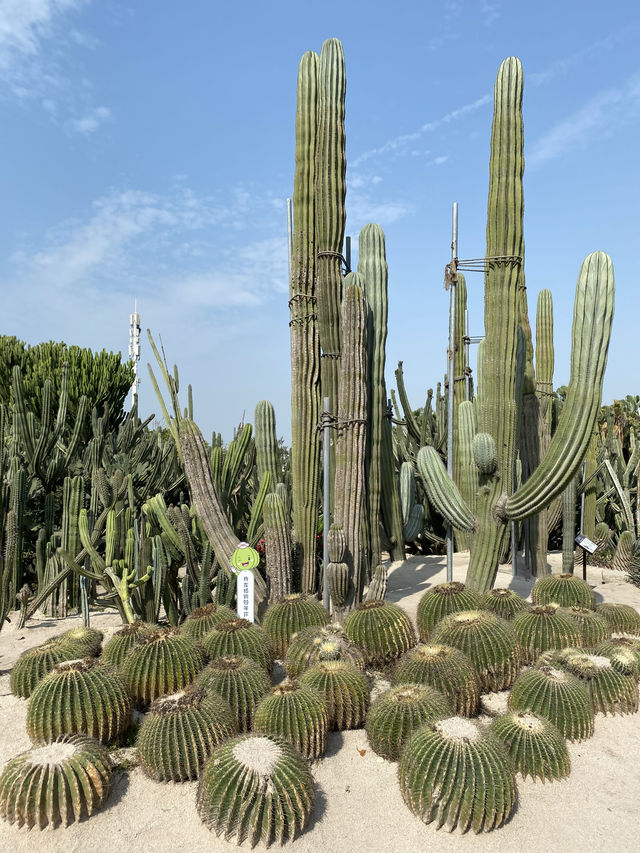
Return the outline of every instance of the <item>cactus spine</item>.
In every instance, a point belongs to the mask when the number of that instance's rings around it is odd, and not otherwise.
[[[220,623],[211,630],[202,641],[202,645],[207,655],[212,659],[224,656],[241,656],[250,658],[260,664],[270,674],[273,664],[273,651],[266,631],[261,627],[243,619],[235,618]]]
[[[253,731],[287,740],[307,759],[317,759],[325,753],[328,724],[327,705],[322,694],[314,688],[302,685],[294,681],[286,681],[274,687],[269,695],[265,696],[255,709],[252,726]]]
[[[516,712],[495,718],[491,725],[491,731],[506,748],[517,771],[525,778],[530,775],[532,779],[555,780],[566,778],[570,772],[570,760],[566,744],[558,729],[545,719],[530,713]]]
[[[419,635],[422,642],[426,642],[434,628],[441,619],[455,612],[480,608],[480,596],[474,590],[466,589],[464,584],[456,581],[452,581],[433,586],[424,593],[419,602],[417,609],[417,622]]]
[[[216,693],[228,702],[234,714],[238,731],[248,731],[251,727],[254,711],[259,702],[271,690],[271,682],[263,667],[255,661],[242,656],[223,656],[215,659],[198,675],[197,684]]]
[[[323,626],[329,622],[329,615],[321,603],[315,599],[301,594],[292,594],[270,606],[263,617],[262,627],[268,636],[277,659],[284,659],[292,636],[302,629],[314,626]]]
[[[374,668],[381,668],[402,655],[416,644],[414,628],[407,614],[397,605],[391,603],[378,601],[367,601],[354,608],[345,621],[344,630],[348,637],[363,651],[366,664]]]
[[[594,712],[589,694],[586,688],[577,677],[547,663],[543,663],[521,672],[514,683],[508,701],[510,709],[526,712],[531,712],[550,721],[567,740],[578,741],[591,737],[594,729]]]
[[[357,728],[363,725],[369,705],[369,685],[367,677],[353,664],[346,660],[321,660],[305,672],[300,679],[300,684],[313,688],[322,694],[326,702],[329,727],[338,730]]]
[[[391,680],[394,685],[409,683],[422,683],[430,685],[448,698],[456,714],[468,717],[477,715],[479,705],[481,684],[475,669],[469,657],[459,649],[439,644],[421,644],[408,652],[398,661]]]

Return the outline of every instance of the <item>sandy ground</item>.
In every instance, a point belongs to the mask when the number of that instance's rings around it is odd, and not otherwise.
[[[316,784],[316,806],[311,825],[291,846],[297,853],[371,851],[401,853],[437,847],[439,851],[509,852],[516,851],[634,853],[639,850],[640,788],[640,715],[608,717],[598,715],[593,739],[569,746],[573,770],[567,781],[543,784],[518,779],[518,807],[511,820],[502,828],[483,835],[449,833],[424,825],[409,812],[401,797],[396,777],[397,765],[378,757],[370,748],[364,730],[334,733],[329,737],[326,757],[312,766]],[[106,809],[67,829],[26,831],[0,823],[0,851],[75,851],[97,853],[146,849],[152,851],[237,850],[236,844],[218,839],[203,826],[195,810],[196,784],[159,784],[150,780],[137,768],[116,773],[114,788]],[[0,765],[30,745],[25,730],[26,702],[10,695],[8,673],[20,653],[79,621],[68,619],[61,625],[52,620],[31,623],[22,632],[7,624],[0,635]],[[388,599],[401,604],[414,619],[418,600],[427,587],[445,580],[444,557],[414,557],[393,566],[389,576]],[[600,600],[631,604],[640,610],[640,589],[615,579],[603,584],[602,571],[590,569],[588,578]],[[499,571],[497,586],[509,586],[528,596],[532,583]],[[109,634],[118,629],[118,616],[96,613],[91,623]],[[468,560],[464,554],[455,556],[454,577],[463,581]],[[549,558],[555,572],[560,570],[560,556],[552,554]]]

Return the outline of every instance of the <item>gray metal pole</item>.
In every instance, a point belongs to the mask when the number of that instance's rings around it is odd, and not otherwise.
[[[345,241],[345,257],[346,265],[349,272],[351,269],[351,236],[346,236]]]
[[[449,336],[447,359],[448,390],[447,409],[448,416],[447,427],[447,471],[449,476],[453,477],[453,442],[455,362],[455,318],[457,274],[455,268],[457,257],[458,227],[458,203],[454,202],[452,208],[451,274],[450,291]],[[449,523],[446,530],[446,574],[447,582],[451,582],[453,578],[453,528]]]
[[[517,577],[517,554],[516,550],[517,546],[517,526],[516,522],[511,522],[511,541],[512,545],[511,549],[512,563],[512,577]]]
[[[328,612],[330,605],[330,599],[327,576],[327,568],[329,560],[328,553],[328,533],[330,525],[330,461],[331,419],[329,411],[329,397],[324,397],[323,426],[323,593],[323,605]]]
[[[288,256],[288,268],[289,280],[291,276],[292,248],[293,233],[292,198],[286,198],[287,212],[287,234]]]

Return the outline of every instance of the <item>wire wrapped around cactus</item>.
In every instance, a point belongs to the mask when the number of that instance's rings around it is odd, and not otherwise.
[[[204,764],[218,745],[236,734],[235,715],[225,700],[201,686],[189,685],[184,690],[172,695],[160,697],[154,701],[139,730],[136,742],[142,768],[147,775],[158,781],[172,781],[181,782],[197,778]]]
[[[481,598],[479,607],[490,611],[502,618],[508,621],[512,619],[518,613],[531,607],[524,598],[514,591],[510,589],[500,588],[495,588],[486,592]]]
[[[632,676],[639,680],[640,676],[640,639],[635,640],[629,637],[616,637],[605,640],[595,647],[594,652],[597,655],[602,655],[608,658],[611,662],[614,669],[624,675]]]
[[[637,610],[629,605],[609,603],[602,603],[595,606],[596,612],[606,620],[610,628],[612,633],[619,633],[632,635],[636,635],[640,634],[640,615]]]
[[[395,604],[375,600],[362,602],[349,614],[344,624],[344,630],[347,635],[364,653],[366,665],[375,668],[382,668],[398,658],[416,644],[415,630],[408,616],[402,608]]]
[[[564,613],[558,604],[545,604],[543,605],[534,605],[530,610],[522,611],[513,618],[511,624],[519,642],[523,663],[534,663],[543,652],[554,649],[559,649],[582,645],[582,632],[578,624]]]
[[[137,620],[119,630],[108,640],[103,649],[101,657],[102,662],[119,667],[132,647],[139,643],[144,632],[157,630],[157,626]]]
[[[134,699],[144,705],[148,704],[161,695],[175,693],[193,681],[205,665],[206,661],[203,650],[190,639],[179,634],[176,629],[162,628],[153,631],[145,632],[140,637],[140,642],[132,648],[122,663],[121,670]]]
[[[520,668],[520,652],[517,638],[510,623],[487,611],[472,610],[452,614],[439,622],[432,635],[432,643],[452,646],[461,650],[469,657],[479,677],[482,689],[498,692],[511,686]]]
[[[307,759],[316,759],[325,753],[328,727],[327,704],[322,693],[310,686],[287,680],[272,688],[271,694],[264,697],[255,709],[252,725],[253,731],[288,741]]]
[[[329,614],[321,603],[313,597],[301,594],[290,594],[267,608],[261,623],[271,642],[275,657],[281,660],[285,657],[291,638],[304,628],[326,625],[330,620]]]
[[[220,623],[206,635],[202,642],[202,646],[210,659],[227,656],[241,656],[250,658],[258,663],[270,674],[273,666],[273,650],[268,636],[262,628],[244,619],[234,618]]]
[[[424,725],[416,731],[406,744],[400,759],[398,773],[402,796],[410,810],[426,824],[436,821],[437,829],[445,825],[452,831],[457,828],[464,832],[471,828],[474,832],[488,831],[500,826],[510,817],[516,802],[516,790],[515,775],[505,748],[491,733],[482,731],[473,721],[459,717],[451,717]]]
[[[570,774],[571,765],[568,750],[563,736],[555,726],[544,718],[528,712],[516,711],[494,718],[489,729],[506,748],[517,772],[525,778],[530,775],[532,779],[538,778],[543,781],[564,779]]]
[[[361,727],[364,723],[370,700],[369,682],[363,672],[353,664],[345,660],[321,661],[308,669],[300,678],[300,683],[315,689],[323,695],[326,702],[329,728],[341,730]]]
[[[271,691],[271,682],[263,667],[254,660],[240,656],[223,656],[213,660],[198,676],[197,683],[208,690],[212,690],[228,702],[234,714],[237,728],[241,732],[250,730],[254,712],[261,699]]]
[[[551,652],[541,657],[540,662],[559,666],[577,677],[586,687],[596,713],[611,714],[624,714],[635,713],[638,709],[638,684],[633,676],[624,675],[614,669],[610,660],[604,656],[591,654],[581,649],[569,648],[556,653]]]
[[[398,685],[381,694],[372,704],[367,715],[365,726],[370,745],[376,753],[391,761],[397,761],[404,745],[413,732],[425,723],[451,716],[452,710],[449,700],[440,692],[425,684],[410,683]]]
[[[421,598],[417,607],[417,622],[419,637],[423,643],[427,642],[435,626],[445,617],[455,612],[477,609],[481,608],[481,595],[474,590],[466,588],[462,582],[452,581],[436,585],[428,589]]]
[[[85,735],[64,734],[52,742],[19,754],[7,763],[0,776],[0,816],[13,825],[42,828],[61,825],[65,827],[85,816],[89,817],[106,802],[112,786],[112,765],[107,749],[96,740]]]
[[[11,671],[10,680],[10,689],[15,696],[22,698],[28,698],[39,682],[57,663],[77,658],[78,650],[72,646],[60,644],[59,640],[55,638],[23,653],[19,658]]]
[[[517,711],[530,712],[547,719],[559,730],[562,736],[571,741],[579,741],[592,737],[594,729],[594,712],[589,692],[583,683],[573,675],[549,664],[540,664],[535,667],[521,672],[514,683],[508,700],[509,708]]]
[[[101,663],[94,657],[57,663],[51,672],[46,675],[35,688],[29,700],[26,719],[27,733],[33,742],[46,742],[66,733],[86,734],[106,744],[115,741],[129,726],[131,721],[132,699],[125,681],[116,669]]]
[[[579,627],[581,635],[581,641],[579,645],[586,648],[592,648],[610,636],[611,630],[605,619],[593,610],[589,608],[578,606],[573,606],[561,609],[561,613],[569,618]],[[573,645],[571,642],[566,645]]]
[[[236,614],[227,606],[212,602],[202,607],[195,608],[180,627],[180,630],[182,634],[196,641],[202,640],[207,634],[221,622],[231,620],[235,618]]]
[[[229,840],[235,835],[238,845],[247,839],[252,847],[259,841],[268,846],[273,842],[291,841],[308,825],[314,805],[314,785],[308,764],[290,743],[256,734],[249,734],[228,741],[216,749],[201,773],[197,794],[196,807],[201,819],[209,829]]]
[[[307,669],[319,661],[341,660],[348,661],[363,671],[365,664],[364,654],[349,638],[344,632],[339,625],[328,625],[323,627],[314,626],[302,630],[292,637],[284,661],[284,667],[290,677],[298,677]]]
[[[575,575],[567,573],[546,575],[538,579],[532,589],[532,601],[534,605],[539,605],[551,603],[555,603],[563,607],[578,606],[590,608],[595,607],[595,595],[587,582]]]
[[[66,645],[68,644],[77,649],[77,657],[85,657],[96,656],[99,654],[104,636],[102,632],[94,628],[86,626],[77,626],[66,631],[55,638],[62,644]]]
[[[457,648],[439,644],[420,644],[408,652],[397,662],[392,678],[392,684],[419,683],[428,684],[448,697],[456,714],[468,717],[476,716],[479,709],[481,686],[477,673],[469,657]]]

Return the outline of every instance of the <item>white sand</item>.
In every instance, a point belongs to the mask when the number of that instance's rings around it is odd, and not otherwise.
[[[431,849],[477,853],[574,853],[636,853],[640,846],[637,835],[640,816],[640,716],[597,716],[594,737],[581,743],[568,745],[573,769],[568,780],[544,784],[518,778],[518,809],[505,827],[480,836],[452,834],[423,824],[405,807],[398,788],[396,765],[380,758],[371,750],[364,730],[330,734],[325,759],[311,766],[316,782],[316,802],[313,823],[290,847],[297,853],[365,853],[410,853]],[[188,850],[237,851],[236,843],[219,840],[204,827],[195,810],[196,783],[162,784],[147,779],[138,767],[127,772],[118,771],[108,805],[89,819],[65,829],[28,831],[0,822],[0,851],[70,853],[105,853],[147,850],[159,853]],[[67,620],[61,625],[50,619],[17,632],[13,625],[5,625],[0,635],[0,765],[30,745],[25,729],[26,702],[9,694],[9,670],[21,652],[68,628],[79,620]],[[444,581],[444,558],[414,556],[391,570],[387,598],[401,604],[415,621],[417,601],[430,585]],[[609,577],[603,586],[601,570],[589,570],[589,580],[601,601],[631,604],[640,611],[640,589]],[[528,596],[532,583],[499,571],[497,584]],[[92,618],[92,625],[112,635],[119,626],[118,616],[99,614]],[[464,580],[467,556],[456,555],[454,579]],[[560,555],[549,555],[555,571],[560,572]]]

